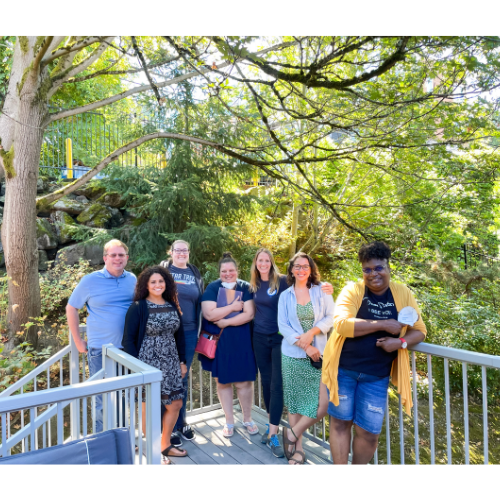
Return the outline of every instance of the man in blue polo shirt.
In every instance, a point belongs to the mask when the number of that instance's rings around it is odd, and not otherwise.
[[[69,329],[79,353],[87,353],[90,377],[102,369],[102,346],[110,343],[121,349],[126,313],[133,300],[135,285],[137,280],[134,274],[124,270],[128,260],[128,247],[120,241],[115,239],[108,242],[104,247],[104,268],[83,277],[71,295],[66,310]],[[87,341],[81,339],[79,331],[79,310],[86,304],[88,313],[87,324]],[[102,396],[96,396],[96,432],[101,432],[103,428],[102,413]]]

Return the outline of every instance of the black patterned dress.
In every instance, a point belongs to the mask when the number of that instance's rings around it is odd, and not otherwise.
[[[184,392],[179,357],[176,345],[174,334],[178,329],[180,325],[180,318],[174,306],[167,302],[163,305],[155,304],[146,300],[149,312],[144,339],[138,355],[138,359],[161,371],[163,376],[161,383],[161,400],[163,405],[170,405],[172,401],[182,399]],[[144,396],[142,401],[145,402]]]

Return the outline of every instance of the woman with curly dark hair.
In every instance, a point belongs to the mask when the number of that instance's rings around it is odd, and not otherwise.
[[[163,428],[161,442],[161,446],[164,463],[170,463],[168,456],[186,456],[187,452],[180,448],[174,448],[170,441],[172,432],[182,405],[184,391],[182,378],[187,374],[185,354],[184,332],[181,320],[181,312],[178,301],[176,286],[172,275],[162,266],[149,267],[141,273],[137,281],[134,300],[126,315],[123,343],[125,352],[160,370],[163,376],[161,384],[161,400],[166,410],[162,418]],[[143,434],[147,417],[143,416]],[[145,401],[143,396],[143,413],[145,416]]]
[[[288,282],[291,286],[281,294],[278,306],[278,320],[279,332],[283,335],[282,348],[282,366],[284,401],[289,413],[290,430],[283,428],[284,452],[291,465],[303,464],[306,458],[302,445],[302,434],[311,426],[322,419],[327,414],[328,400],[326,387],[321,381],[321,359],[327,340],[327,335],[333,326],[334,302],[331,296],[322,291],[319,272],[315,263],[311,257],[303,252],[298,252],[289,262],[287,277]]]

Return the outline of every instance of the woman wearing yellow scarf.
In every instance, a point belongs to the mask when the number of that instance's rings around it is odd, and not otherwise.
[[[325,348],[322,380],[329,392],[330,444],[334,464],[347,464],[353,423],[355,428],[352,464],[366,464],[371,460],[377,447],[384,416],[389,380],[396,386],[406,412],[410,414],[412,406],[409,359],[407,349],[423,341],[426,334],[426,328],[412,292],[404,285],[390,281],[390,249],[384,242],[374,242],[361,247],[357,258],[362,265],[363,281],[345,286],[337,300],[334,318],[334,331]],[[412,326],[399,322],[398,315],[403,307],[413,307],[416,320]]]

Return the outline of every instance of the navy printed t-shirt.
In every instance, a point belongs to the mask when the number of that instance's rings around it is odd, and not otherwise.
[[[254,294],[255,311],[254,324],[253,330],[258,333],[271,335],[278,332],[278,304],[281,293],[290,287],[289,286],[286,280],[286,276],[282,275],[279,280],[279,291],[270,292],[269,281],[261,281],[260,286]]]
[[[197,305],[200,296],[200,292],[194,275],[190,268],[188,267],[184,269],[171,265],[169,270],[173,277],[177,287],[179,304],[182,312],[182,322],[185,331],[190,331],[197,330],[197,324],[198,324],[196,315]]]
[[[391,336],[397,338],[399,335],[392,335],[385,331],[378,331],[364,336],[353,338],[346,338],[341,353],[339,364],[342,368],[380,377],[385,377],[390,375],[392,364],[397,355],[397,350],[391,353],[386,352],[380,347],[376,347],[376,342],[379,338]],[[393,296],[389,287],[383,295],[377,295],[372,292],[366,287],[364,296],[361,307],[358,311],[356,318],[367,320],[374,320],[397,319],[398,315]]]

